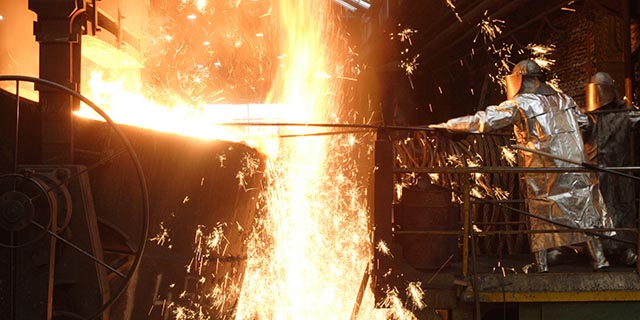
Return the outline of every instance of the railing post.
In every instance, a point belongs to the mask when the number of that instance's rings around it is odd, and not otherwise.
[[[392,267],[394,258],[375,249],[380,242],[384,242],[391,250],[395,249],[392,232],[392,218],[394,191],[394,183],[393,174],[394,158],[393,145],[387,133],[379,129],[375,143],[374,157],[375,161],[374,183],[374,198],[371,222],[371,227],[373,231],[373,241],[372,246],[374,261],[372,276],[375,300],[378,301],[386,296],[387,284],[393,280],[385,276]]]
[[[636,252],[637,256],[640,256],[640,220],[638,220],[640,217],[640,212],[639,207],[636,203]],[[640,274],[640,259],[637,259],[636,264],[636,272]]]
[[[470,195],[470,183],[466,175],[461,179],[463,210],[463,230],[462,257],[462,275],[467,278],[468,274],[468,265],[470,233],[471,228],[470,221],[471,212]]]

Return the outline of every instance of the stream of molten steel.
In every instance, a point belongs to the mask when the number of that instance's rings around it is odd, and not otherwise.
[[[108,113],[116,122],[196,137],[246,142],[268,155],[266,177],[270,184],[261,195],[266,204],[265,213],[260,223],[269,237],[253,237],[248,246],[248,260],[237,311],[237,319],[350,319],[360,285],[371,256],[367,206],[367,178],[373,170],[370,160],[372,135],[344,134],[278,139],[276,135],[296,135],[308,133],[310,129],[303,127],[288,127],[256,129],[214,125],[239,120],[232,106],[207,105],[195,107],[186,103],[167,106],[144,97],[132,83],[140,82],[136,73],[130,73],[116,81],[106,81],[99,71],[91,75],[88,96]],[[339,40],[341,31],[331,10],[331,1],[275,0],[273,13],[281,31],[279,46],[283,57],[274,81],[263,110],[272,110],[277,121],[292,123],[343,123],[347,121],[341,84],[341,66],[348,50],[347,44]],[[372,292],[366,292],[359,319],[374,319]],[[357,160],[352,154],[356,148],[365,149],[365,155]],[[261,110],[260,105],[244,105],[237,108]],[[93,117],[82,108],[78,115]]]

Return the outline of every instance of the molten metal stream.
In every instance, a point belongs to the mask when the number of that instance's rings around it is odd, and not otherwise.
[[[188,104],[174,104],[171,108],[146,99],[127,83],[136,83],[131,74],[124,74],[127,79],[106,82],[98,71],[91,75],[89,96],[117,122],[196,137],[245,142],[260,149],[269,157],[265,174],[267,185],[261,197],[261,213],[256,232],[248,243],[248,260],[237,311],[237,319],[350,319],[362,278],[370,258],[370,235],[368,231],[367,194],[368,176],[372,173],[371,154],[371,134],[350,134],[276,139],[264,133],[214,124],[238,120],[220,113],[215,105],[195,107]],[[281,64],[266,102],[280,105],[286,111],[278,115],[277,121],[299,123],[346,123],[346,115],[353,112],[342,109],[345,99],[340,83],[345,77],[341,72],[348,50],[331,10],[331,1],[278,0],[273,6],[273,16],[280,29]],[[367,291],[360,312],[360,319],[371,319],[373,315],[373,296]],[[281,127],[278,134],[297,135],[312,132],[313,128],[295,127]],[[358,160],[353,150],[363,150]],[[90,117],[84,109],[77,114]]]

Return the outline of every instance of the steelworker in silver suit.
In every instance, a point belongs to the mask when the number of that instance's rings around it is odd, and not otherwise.
[[[620,98],[616,89],[614,81],[610,74],[603,72],[597,72],[591,79],[586,90],[586,110],[592,123],[590,130],[584,134],[585,142],[585,150],[588,162],[606,167],[626,167],[631,165],[631,145],[630,138],[634,127],[640,120],[640,112],[627,106],[625,100]],[[635,182],[629,178],[605,172],[598,172],[599,185],[608,213],[616,228],[631,228],[635,227],[636,212],[634,202],[635,194],[634,190]],[[619,259],[623,263],[629,265],[636,264],[637,258],[635,246],[607,239],[604,243],[606,253]],[[637,239],[634,233],[627,232],[617,232],[617,238],[633,242]]]
[[[428,126],[432,128],[442,128],[451,131],[482,133],[512,125],[518,145],[579,163],[584,163],[585,158],[583,141],[581,129],[589,126],[588,117],[580,111],[572,98],[555,90],[545,82],[545,73],[534,60],[523,60],[514,66],[511,74],[506,77],[507,87],[507,100],[496,106],[490,106],[474,115],[451,119],[444,123]],[[597,186],[597,175],[585,172],[539,172],[520,175],[526,186],[526,203],[530,214],[573,227],[586,229],[608,227],[612,225],[606,213],[606,208]],[[547,250],[585,242],[595,270],[609,266],[599,238],[579,232],[571,233],[534,233],[530,235],[530,247],[534,254],[539,272],[548,272]],[[537,153],[520,151],[518,157],[518,166],[528,168],[572,168],[578,165],[548,157]],[[531,217],[528,222],[532,230],[567,230],[563,227]]]

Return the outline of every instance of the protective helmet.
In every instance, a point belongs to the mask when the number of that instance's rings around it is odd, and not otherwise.
[[[506,85],[507,99],[512,99],[519,93],[535,93],[545,95],[551,95],[557,92],[549,86],[545,81],[545,74],[541,67],[534,61],[529,59],[521,61],[517,64],[514,67],[511,74],[505,77]]]
[[[586,111],[594,111],[601,107],[619,99],[615,86],[615,82],[611,76],[611,75],[605,72],[598,72],[591,77],[590,83],[588,83],[586,90]]]

